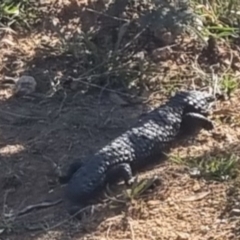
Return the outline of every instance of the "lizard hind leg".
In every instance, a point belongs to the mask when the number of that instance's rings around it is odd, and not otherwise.
[[[82,167],[82,162],[74,162],[71,164],[70,165],[67,171],[66,175],[59,176],[58,179],[60,184],[64,184],[68,183],[70,179],[71,179],[74,174],[75,173],[76,173],[78,169]]]

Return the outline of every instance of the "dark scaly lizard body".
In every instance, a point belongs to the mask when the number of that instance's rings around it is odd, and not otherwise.
[[[141,119],[137,124],[104,147],[92,156],[82,164],[77,164],[75,170],[72,170],[72,175],[65,189],[64,202],[67,209],[70,214],[74,214],[83,207],[89,204],[103,188],[106,184],[118,180],[124,180],[126,184],[129,184],[133,178],[131,173],[137,170],[142,166],[149,164],[155,159],[160,157],[164,152],[176,138],[194,133],[198,129],[204,128],[208,130],[213,128],[212,123],[205,117],[214,99],[209,93],[196,91],[191,91],[187,92],[180,92],[170,98],[168,102],[154,110]]]

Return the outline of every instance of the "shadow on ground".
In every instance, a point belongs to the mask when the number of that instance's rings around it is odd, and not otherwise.
[[[1,132],[0,152],[1,160],[1,205],[6,204],[4,211],[7,215],[10,209],[19,210],[28,205],[34,204],[47,199],[52,200],[59,198],[59,185],[57,181],[58,169],[65,164],[69,164],[75,160],[80,159],[89,154],[97,150],[125,130],[135,121],[137,116],[141,113],[141,109],[134,107],[130,107],[122,108],[113,104],[103,97],[102,102],[98,102],[98,95],[85,96],[80,94],[74,98],[60,99],[56,97],[47,100],[41,101],[29,99],[12,99],[1,104],[1,116],[0,120]],[[50,211],[50,215],[55,213]]]
[[[12,210],[17,211],[25,206],[39,202],[43,200],[59,198],[59,185],[57,181],[58,168],[65,164],[69,164],[75,160],[83,157],[95,151],[104,145],[110,140],[118,135],[131,125],[142,111],[141,107],[135,106],[123,108],[109,100],[104,91],[98,91],[90,95],[81,93],[79,89],[68,90],[60,87],[60,91],[54,87],[68,80],[68,76],[74,77],[85,76],[84,81],[91,74],[96,74],[95,70],[86,74],[87,69],[91,69],[101,64],[112,48],[109,46],[96,53],[93,48],[90,53],[86,53],[86,47],[79,45],[82,39],[78,39],[80,22],[73,22],[81,16],[81,30],[87,33],[92,26],[99,28],[97,36],[107,35],[105,47],[111,42],[113,47],[116,42],[116,26],[119,25],[119,20],[115,20],[111,17],[104,24],[110,23],[113,27],[108,26],[104,29],[99,15],[85,10],[74,2],[69,5],[51,14],[61,21],[55,27],[51,19],[44,18],[42,23],[35,29],[47,38],[47,44],[42,48],[34,49],[35,53],[32,58],[28,58],[18,49],[15,55],[8,55],[2,73],[10,77],[21,74],[34,76],[37,82],[37,96],[18,98],[13,97],[1,102],[0,113],[1,138],[0,142],[1,172],[1,205],[3,206],[2,229],[6,229],[13,238],[26,239],[24,229],[34,229],[34,225],[50,221],[59,222],[62,218],[63,208],[57,211],[51,210],[36,219],[37,214],[32,218],[28,216],[16,221],[16,225],[6,221],[5,216]],[[56,35],[66,49],[58,51],[46,45],[51,43],[51,37]],[[116,16],[124,10],[127,1],[117,1],[121,8],[114,9],[112,15]],[[103,80],[106,84],[110,77],[98,76],[98,85]],[[101,5],[87,6],[97,11],[102,9]],[[93,39],[91,47],[99,44],[99,39]],[[48,90],[54,95],[48,99],[45,95]],[[63,29],[62,34],[60,27],[69,26],[70,29]],[[108,66],[97,73],[107,71]],[[102,218],[98,216],[97,220],[99,224]],[[51,6],[51,10],[55,9],[59,6]],[[77,31],[71,28],[77,26]],[[91,44],[87,38],[87,43]]]
[[[159,2],[152,11],[150,3],[139,3],[133,4],[126,0],[117,0],[108,6],[102,1],[93,1],[85,4],[81,1],[71,1],[70,3],[56,2],[40,7],[42,15],[38,24],[33,26],[30,32],[26,33],[28,39],[23,40],[24,47],[17,48],[10,54],[6,53],[4,57],[4,66],[1,71],[6,75],[12,77],[25,74],[34,76],[38,84],[38,92],[50,94],[62,88],[74,90],[79,89],[86,91],[99,85],[103,88],[117,87],[124,92],[132,91],[137,94],[144,94],[147,89],[162,92],[171,91],[181,87],[187,81],[192,82],[192,74],[186,74],[190,70],[186,67],[196,60],[194,56],[198,56],[199,64],[215,59],[211,64],[218,63],[217,56],[213,56],[211,49],[206,49],[195,41],[182,43],[182,39],[178,35],[183,30],[175,29],[175,17],[179,26],[188,22],[192,15],[186,11],[186,17],[183,13],[184,11],[170,5],[164,0],[165,12]],[[178,66],[183,65],[182,70],[177,70]],[[8,39],[3,44],[4,48],[9,41]],[[43,15],[47,10],[48,16]],[[168,79],[172,80],[169,87],[169,83]],[[161,25],[167,25],[166,29]],[[196,78],[196,82],[201,79]]]
[[[24,74],[34,76],[38,84],[37,93],[41,93],[31,97],[13,98],[1,102],[0,109],[0,148],[1,198],[0,203],[4,210],[0,229],[8,229],[8,237],[12,239],[29,239],[38,238],[30,231],[43,226],[47,229],[67,219],[66,214],[61,206],[48,209],[22,217],[13,223],[7,222],[5,216],[12,210],[17,211],[28,205],[34,204],[46,200],[59,198],[61,190],[57,181],[57,175],[60,167],[91,154],[124,131],[135,122],[145,106],[136,105],[122,106],[110,100],[105,87],[117,85],[121,91],[126,91],[129,81],[138,77],[139,70],[143,67],[141,57],[137,59],[130,71],[126,71],[129,65],[129,61],[134,54],[144,51],[151,54],[146,56],[146,60],[151,57],[152,50],[164,46],[164,43],[157,39],[148,30],[143,35],[140,28],[132,29],[131,38],[123,39],[118,46],[119,30],[126,22],[121,18],[121,14],[125,11],[128,1],[119,0],[103,14],[99,14],[104,8],[100,1],[95,5],[89,4],[87,9],[73,2],[63,8],[53,4],[48,10],[51,17],[45,17],[35,30],[45,36],[46,43],[42,43],[41,47],[35,48],[33,56],[29,58],[18,49],[15,56],[7,56],[5,67],[1,70],[4,75],[11,76]],[[74,239],[96,230],[104,219],[114,217],[117,212],[105,208],[96,213],[93,218],[87,218],[85,224],[69,221],[51,230],[52,238],[56,233],[58,239]],[[100,90],[84,93],[91,83],[100,86]],[[116,47],[121,50],[126,47],[122,54],[118,53],[119,60],[112,55]],[[169,55],[170,58],[180,57],[178,51]],[[77,86],[73,84],[71,78],[78,78]],[[56,40],[60,44],[50,45]],[[53,97],[46,97],[47,91]],[[169,70],[169,67],[165,67],[163,72]],[[158,88],[164,86],[157,82]],[[137,35],[142,33],[141,40]],[[165,61],[167,57],[160,58]],[[80,34],[82,30],[86,34]]]

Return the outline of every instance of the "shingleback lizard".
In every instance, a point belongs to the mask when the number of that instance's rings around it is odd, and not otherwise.
[[[206,92],[196,91],[183,91],[177,93],[164,104],[150,112],[145,116],[139,119],[138,123],[127,131],[112,141],[107,145],[85,160],[83,164],[75,163],[70,166],[69,174],[68,178],[70,179],[67,184],[65,189],[63,201],[68,212],[72,215],[90,203],[92,199],[96,197],[99,192],[103,190],[106,184],[122,180],[128,185],[132,182],[134,172],[139,170],[143,166],[147,165],[160,158],[164,151],[175,141],[183,137],[193,134],[202,129],[211,130],[213,126],[212,122],[206,118],[211,107],[214,101],[214,96]]]

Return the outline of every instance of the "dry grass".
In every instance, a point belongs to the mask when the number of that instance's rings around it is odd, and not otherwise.
[[[240,235],[239,214],[239,163],[240,113],[238,104],[240,91],[239,79],[240,69],[239,34],[236,29],[239,25],[239,12],[232,1],[203,1],[190,1],[194,11],[206,19],[200,31],[193,27],[193,35],[183,32],[183,38],[174,36],[170,31],[161,32],[161,26],[155,25],[149,30],[145,25],[137,26],[132,23],[134,18],[139,18],[152,4],[129,5],[127,1],[118,1],[111,7],[104,6],[103,1],[89,3],[84,1],[51,1],[39,6],[38,11],[40,15],[47,9],[49,14],[33,25],[30,20],[27,31],[14,25],[1,27],[0,58],[1,89],[0,122],[0,147],[1,197],[2,210],[0,226],[0,238],[9,239],[131,239],[166,239],[181,240],[194,239],[238,240]],[[18,218],[9,218],[12,212],[47,199],[58,199],[62,191],[57,182],[57,173],[62,166],[95,151],[130,126],[142,112],[157,105],[177,89],[218,86],[228,97],[226,101],[219,103],[212,117],[216,127],[211,133],[203,132],[192,142],[183,144],[172,151],[167,162],[139,175],[141,179],[150,178],[154,175],[161,179],[161,184],[140,197],[125,198],[120,188],[118,198],[101,203],[93,208],[82,221],[69,219],[61,205],[31,213]],[[37,93],[31,97],[16,98],[4,83],[7,77],[16,78],[24,74],[33,76],[37,82]],[[23,14],[15,18],[16,22],[21,18],[21,23],[28,22],[28,16]]]

